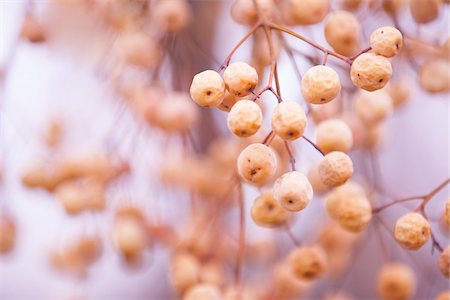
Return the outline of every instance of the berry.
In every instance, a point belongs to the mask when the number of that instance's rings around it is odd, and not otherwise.
[[[234,134],[239,137],[248,137],[254,135],[258,131],[261,126],[263,117],[261,109],[258,104],[253,101],[249,100],[241,100],[236,103],[231,109],[228,115],[227,122],[228,127],[230,131]]]
[[[284,261],[276,265],[273,271],[272,277],[272,281],[274,292],[273,299],[294,299],[299,296],[306,292],[310,289],[313,284],[312,281],[300,280],[294,275],[293,270],[291,266],[288,261]],[[232,300],[238,300],[237,298]]]
[[[165,31],[170,32],[177,32],[185,28],[188,24],[192,17],[191,8],[186,0],[159,0],[152,3],[151,15],[152,19],[158,27]]]
[[[398,54],[403,45],[403,39],[402,35],[400,31],[394,27],[389,26],[385,26],[377,29],[373,31],[370,37],[370,45],[372,49],[376,54],[381,55],[387,57],[392,57]]]
[[[412,86],[407,82],[403,80],[399,81],[391,82],[387,85],[387,91],[391,97],[394,108],[397,108],[402,106],[408,102],[410,98],[411,92],[410,86]]]
[[[330,187],[335,187],[341,185],[347,181],[351,177],[353,173],[353,166],[352,161],[349,156],[342,152],[337,151],[333,151],[325,155],[323,159],[319,165],[319,175],[322,182],[326,185]]]
[[[323,104],[329,102],[337,97],[341,89],[339,77],[336,71],[329,67],[320,65],[318,65],[309,69],[304,75],[301,82],[301,91],[303,96],[305,100],[313,104]]]
[[[322,248],[315,246],[306,246],[297,248],[290,253],[289,257],[289,261],[291,265],[293,273],[298,279],[307,280],[313,280],[319,278],[326,271],[327,265],[327,260],[326,255]]]
[[[262,13],[262,17],[267,17],[271,15],[273,11],[274,7],[273,0],[255,0],[257,1],[249,0],[235,0],[231,8],[231,16],[235,22],[245,25],[252,25],[256,23],[259,18],[257,9],[254,3],[256,2],[261,13]]]
[[[450,226],[450,198],[448,198],[445,205],[444,214],[444,220],[447,225]]]
[[[416,279],[415,275],[413,271],[408,265],[401,263],[390,263],[383,266],[378,275],[377,282],[377,289],[378,293],[382,299],[388,300],[401,299],[408,299],[414,294],[416,286]]]
[[[192,98],[195,102],[201,106],[206,107],[216,106],[220,104],[224,99],[225,95],[225,83],[220,74],[212,70],[207,70],[202,72],[195,75],[191,84],[190,90],[190,94]]]
[[[372,216],[372,212],[370,203],[365,194],[363,189],[357,184],[353,182],[346,182],[346,183],[330,192],[326,199],[326,209],[330,216],[343,228],[351,232],[359,232],[366,228],[370,221]]]
[[[425,90],[431,93],[445,93],[450,91],[450,74],[448,71],[450,67],[450,64],[448,60],[440,59],[431,59],[422,65],[419,75],[420,83],[421,87]]]
[[[357,95],[354,103],[355,109],[356,114],[361,121],[367,126],[372,126],[377,125],[381,122],[386,119],[388,115],[392,112],[392,100],[388,93],[384,90],[379,90],[372,92],[368,92],[361,90]]]
[[[119,44],[123,53],[124,59],[126,64],[137,67],[144,68],[148,68],[152,69],[156,67],[160,59],[161,53],[159,46],[156,41],[146,34],[141,32],[136,32],[132,33],[127,33],[120,37]]]
[[[394,236],[396,241],[403,247],[410,250],[416,250],[422,247],[428,240],[430,236],[430,225],[428,221],[421,215],[418,213],[412,212],[405,215],[398,219],[395,225],[394,232]]]
[[[442,0],[409,0],[410,11],[412,16],[417,23],[427,23],[435,20],[438,16],[441,8]]]
[[[328,153],[334,151],[348,152],[352,148],[353,142],[353,137],[352,132],[349,126],[343,121],[339,119],[329,119],[319,123],[316,129],[316,144],[324,153]]]
[[[183,300],[220,300],[222,299],[221,294],[219,290],[216,286],[209,284],[204,283],[193,286],[189,289],[183,297]]]
[[[225,70],[223,76],[224,81],[227,89],[231,93],[239,97],[245,96],[249,94],[256,88],[258,81],[258,75],[255,69],[249,65],[243,62],[237,62],[229,65]]]
[[[274,198],[279,202],[284,209],[295,212],[302,210],[307,206],[309,202],[313,197],[313,192],[312,187],[307,178],[301,173],[297,171],[293,171],[284,174],[275,181],[273,189]]]
[[[223,101],[218,105],[218,108],[223,111],[228,112],[230,112],[231,108],[240,100],[239,97],[235,96],[235,95],[230,93],[228,90],[225,90],[225,93]]]
[[[359,22],[353,14],[346,11],[335,11],[329,14],[328,15],[324,22],[324,32],[326,40],[331,47],[338,53],[345,56],[350,56],[356,54],[359,49],[359,38],[361,30],[361,26]]]
[[[256,198],[251,208],[251,214],[252,218],[257,225],[264,227],[278,227],[286,224],[289,218],[290,213],[283,208],[275,199],[272,192],[266,191]]]
[[[387,83],[390,79],[392,75],[392,67],[390,61],[386,57],[374,54],[375,53],[363,53],[356,58],[352,64],[351,69],[351,79],[354,84],[359,87],[365,90],[370,91],[374,91],[383,88]]]
[[[239,175],[246,181],[252,184],[259,186],[263,185],[269,182],[275,174],[277,167],[277,157],[274,151],[269,146],[257,143],[248,146],[241,152],[238,158],[237,165]]]
[[[277,105],[272,116],[272,128],[276,134],[280,137],[285,140],[294,140],[302,136],[304,132],[306,126],[307,120],[306,115],[302,107],[298,103],[290,101],[284,101]]]
[[[282,3],[282,11],[286,22],[290,25],[309,25],[318,23],[322,21],[325,17],[329,10],[329,0],[288,0],[283,2]]]
[[[197,284],[198,282],[201,267],[199,262],[194,255],[184,252],[180,252],[173,255],[170,260],[170,266],[169,270],[171,281],[177,292],[181,294],[188,290],[191,287]]]
[[[444,291],[440,293],[439,294],[434,300],[450,300],[450,291]]]
[[[439,270],[440,270],[443,275],[447,278],[450,278],[450,247],[447,247],[440,255],[438,261]]]
[[[161,100],[154,109],[154,125],[158,126],[159,128],[168,132],[185,132],[191,128],[197,123],[200,117],[199,112],[196,105],[190,101],[188,93],[177,92],[173,92],[166,95],[162,102]]]
[[[38,43],[45,42],[46,38],[46,35],[43,27],[33,15],[27,15],[24,20],[22,24],[22,27],[20,33],[20,37],[21,37],[27,40],[32,43]]]

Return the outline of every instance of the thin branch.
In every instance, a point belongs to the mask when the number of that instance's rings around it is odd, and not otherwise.
[[[325,156],[325,153],[313,142],[308,138],[307,137],[303,135],[302,138],[308,142],[310,144],[319,152],[321,152],[319,153],[323,155],[321,156]]]

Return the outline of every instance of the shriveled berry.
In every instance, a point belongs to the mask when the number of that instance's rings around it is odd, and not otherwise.
[[[329,13],[324,22],[324,32],[326,40],[331,47],[338,53],[345,56],[350,56],[356,54],[359,49],[359,38],[361,30],[361,26],[359,22],[353,14],[343,10],[340,10]]]
[[[377,289],[378,293],[382,299],[387,300],[392,300],[401,299],[405,300],[410,298],[414,294],[416,287],[416,277],[412,269],[408,265],[401,263],[390,263],[383,266],[378,275],[377,284]]]
[[[372,53],[363,53],[356,58],[353,63],[351,67],[351,79],[354,84],[359,87],[365,90],[370,91],[374,91],[383,88],[389,81],[392,75],[392,67],[390,61],[386,57]]]
[[[447,247],[440,255],[438,261],[438,263],[439,269],[444,276],[448,278],[450,278],[450,247]]]
[[[316,129],[316,144],[324,153],[328,153],[334,151],[348,152],[352,148],[353,142],[353,137],[352,132],[350,128],[345,122],[340,119],[329,119],[319,123]]]
[[[248,146],[241,152],[238,158],[237,165],[238,171],[241,177],[246,181],[252,184],[259,186],[263,185],[267,183],[271,180],[275,173],[277,168],[277,157],[274,151],[269,147],[263,144],[256,143]]]
[[[353,173],[353,165],[352,161],[349,156],[342,152],[337,151],[333,151],[325,155],[325,156],[319,165],[319,175],[323,183],[329,187],[333,187],[341,185],[347,181],[351,177]]]
[[[190,90],[190,94],[192,98],[195,102],[201,106],[207,107],[216,106],[220,104],[224,100],[225,94],[225,83],[220,74],[212,70],[207,70],[202,72],[195,75],[191,84]]]
[[[251,214],[252,218],[257,225],[265,227],[276,227],[281,226],[286,224],[289,218],[290,213],[283,208],[275,199],[271,191],[266,191],[256,198],[251,208]]]
[[[239,137],[247,137],[251,136],[257,132],[261,126],[263,117],[262,112],[260,106],[253,101],[249,100],[241,100],[234,105],[231,109],[228,115],[227,122],[228,127],[230,131],[234,134]]]
[[[313,104],[323,104],[329,102],[337,97],[341,89],[339,77],[336,71],[329,67],[321,65],[318,65],[311,68],[306,72],[302,78],[301,85],[301,91],[303,96],[305,100]]]
[[[305,246],[294,249],[289,256],[289,261],[292,267],[293,272],[296,277],[300,279],[307,280],[313,280],[318,278],[323,275],[326,270],[327,266],[327,262],[326,255],[322,248],[315,246]]]
[[[280,137],[285,140],[294,140],[302,136],[304,132],[307,122],[306,114],[303,109],[298,103],[290,101],[283,101],[277,105],[273,114],[272,119],[272,128],[276,134]]]
[[[430,224],[420,213],[412,212],[405,215],[398,219],[395,225],[394,232],[394,236],[396,241],[403,247],[410,250],[417,250],[423,246],[427,242],[430,237]]]
[[[274,196],[276,200],[280,202],[281,206],[289,211],[299,211],[305,208],[311,200],[313,196],[313,192],[312,187],[308,180],[306,176],[301,173],[297,171],[293,171],[284,174],[275,181],[273,189]]]
[[[227,89],[231,93],[239,97],[245,96],[249,94],[256,88],[258,81],[258,75],[255,69],[246,63],[242,62],[236,62],[229,65],[225,70],[223,76],[224,81]]]

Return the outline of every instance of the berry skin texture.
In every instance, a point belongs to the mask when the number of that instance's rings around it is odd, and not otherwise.
[[[319,165],[319,175],[322,182],[326,185],[330,187],[335,187],[343,184],[352,176],[353,172],[353,165],[352,161],[349,156],[342,152],[337,151],[333,151],[325,155],[323,159]]]
[[[397,29],[391,26],[382,27],[377,29],[371,34],[370,39],[370,45],[375,53],[387,57],[392,57],[398,54],[401,49],[403,45],[403,38],[401,32]]]
[[[283,4],[282,9],[283,15],[288,23],[291,25],[309,25],[318,23],[322,21],[325,17],[329,10],[329,0],[288,0],[281,3]]]
[[[414,294],[416,287],[416,277],[412,269],[408,265],[401,263],[390,263],[383,266],[378,275],[377,280],[377,289],[378,293],[382,299],[387,300],[405,300],[410,298]]]
[[[313,104],[322,104],[327,103],[336,98],[339,93],[341,89],[340,79],[336,71],[329,67],[321,65],[317,65],[309,69],[304,75],[301,82],[301,91],[303,96],[305,100]]]
[[[236,96],[230,93],[229,93],[226,89],[224,98],[223,100],[218,106],[219,109],[226,112],[230,112],[231,108],[241,99]]]
[[[199,284],[190,288],[183,297],[182,299],[185,300],[219,300],[222,298],[219,290],[216,286],[209,284]]]
[[[398,219],[395,225],[394,232],[394,236],[396,241],[404,248],[410,250],[417,250],[423,246],[428,240],[430,236],[430,225],[428,221],[421,215],[418,213],[412,212],[405,215]]]
[[[298,103],[290,101],[286,101],[278,104],[276,107],[272,116],[272,128],[276,134],[284,140],[294,140],[300,138],[303,134],[306,127],[307,122],[307,118],[305,113],[302,107]]]
[[[356,54],[359,49],[359,38],[361,30],[361,26],[359,22],[353,14],[346,11],[341,10],[330,13],[324,21],[324,33],[326,40],[331,47],[338,53],[345,56],[350,56]]]
[[[229,65],[225,70],[223,76],[224,81],[227,89],[231,93],[239,97],[245,96],[249,94],[256,88],[258,81],[258,75],[256,70],[252,67],[246,63],[242,62],[237,62]]]
[[[254,185],[261,186],[269,182],[275,174],[277,167],[277,157],[274,151],[269,147],[263,144],[257,143],[256,144],[252,144],[246,147],[240,154],[237,161],[237,167],[239,175],[246,181]]]
[[[270,228],[282,226],[286,224],[290,216],[290,213],[281,207],[281,206],[275,199],[272,192],[268,191],[263,193],[257,198],[256,198],[251,208],[251,216],[255,223],[260,226]]]
[[[227,119],[227,124],[230,131],[235,135],[239,137],[248,137],[254,135],[258,131],[261,126],[263,117],[262,112],[260,106],[253,101],[249,100],[241,100],[234,105],[231,109]]]
[[[440,270],[444,277],[445,276],[446,278],[450,278],[450,247],[447,247],[440,255],[438,261],[439,270]]]
[[[351,67],[351,80],[356,86],[368,91],[374,91],[383,88],[387,83],[390,79],[392,75],[392,67],[390,61],[386,57],[374,54],[375,53],[363,53],[356,58],[353,63]]]
[[[409,2],[411,15],[417,23],[427,23],[435,20],[438,16],[441,8],[442,0],[410,0]]]
[[[444,93],[450,91],[450,74],[448,71],[450,67],[450,64],[448,60],[440,59],[432,59],[422,65],[419,76],[420,80],[420,84],[423,89],[431,93]]]
[[[202,72],[195,75],[191,84],[190,90],[190,94],[193,100],[199,105],[205,107],[210,107],[219,105],[224,99],[225,95],[225,83],[220,74],[212,70],[207,70]]]
[[[316,129],[316,144],[324,153],[328,153],[334,151],[348,152],[352,148],[353,142],[353,135],[351,130],[349,126],[343,121],[339,119],[329,119],[319,123]]]
[[[326,198],[326,208],[329,215],[345,230],[356,233],[360,232],[367,227],[372,217],[372,212],[370,203],[366,196],[362,187],[355,183],[350,181],[339,187],[338,187],[328,194]]]
[[[306,207],[313,197],[313,189],[306,176],[301,173],[297,171],[293,171],[284,174],[275,181],[273,189],[274,197],[281,205],[285,209],[289,211],[296,212],[302,210]]]
[[[367,126],[373,126],[378,125],[381,121],[385,120],[392,111],[392,100],[388,93],[384,90],[379,90],[372,92],[368,92],[361,90],[357,95],[355,101],[354,100],[355,112],[356,114],[363,124]]]
[[[289,256],[289,261],[292,267],[293,272],[295,276],[299,279],[306,280],[313,280],[319,278],[326,270],[327,266],[327,262],[326,255],[322,248],[315,246],[310,247],[300,247],[292,251]]]

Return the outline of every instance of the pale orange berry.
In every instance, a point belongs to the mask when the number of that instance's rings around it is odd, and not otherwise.
[[[261,126],[263,117],[261,109],[254,101],[248,100],[241,100],[234,105],[231,109],[227,119],[227,124],[230,131],[234,134],[239,137],[248,137],[254,135],[258,131]]]
[[[351,68],[351,80],[356,86],[368,91],[374,91],[383,88],[389,81],[392,75],[392,67],[390,61],[386,57],[372,53],[363,53],[356,58],[353,62]]]
[[[290,213],[283,208],[275,199],[272,192],[266,191],[268,192],[263,192],[260,196],[256,198],[251,208],[251,214],[252,218],[257,225],[264,227],[277,227],[285,225],[289,219]]]
[[[211,70],[207,70],[202,72],[195,75],[191,84],[190,89],[190,94],[192,98],[195,102],[201,106],[206,107],[216,106],[220,104],[224,99],[225,95],[225,84],[220,74],[215,71]]]
[[[258,81],[258,75],[255,69],[249,65],[243,62],[236,62],[229,65],[225,70],[223,74],[223,79],[227,88],[229,92],[239,97],[245,96],[249,94],[256,88]]]
[[[327,262],[326,255],[323,249],[317,246],[304,246],[294,249],[289,255],[289,262],[291,265],[293,273],[297,278],[304,280],[313,280],[318,278],[323,275],[326,270],[327,266]]]
[[[326,40],[331,47],[338,53],[345,56],[350,56],[356,54],[359,49],[359,43],[361,28],[361,26],[359,22],[353,14],[346,11],[339,10],[328,14],[324,22],[324,32]]]
[[[402,35],[400,31],[394,27],[388,26],[384,26],[386,27],[381,27],[372,32],[370,39],[370,45],[375,53],[387,57],[392,57],[398,54],[401,49],[403,45],[403,39]]]
[[[435,20],[438,16],[441,10],[442,0],[410,0],[409,3],[410,11],[412,16],[417,23],[427,23]]]
[[[341,89],[340,79],[336,71],[329,67],[320,65],[317,65],[307,70],[307,71],[302,78],[301,85],[301,91],[303,96],[305,100],[313,104],[323,104],[331,101],[336,98],[339,93]]]
[[[323,159],[319,165],[319,175],[323,183],[329,187],[333,187],[341,185],[347,181],[351,177],[353,173],[353,165],[352,161],[349,156],[342,152],[337,151],[333,151],[325,155]]]
[[[423,246],[427,242],[430,237],[430,225],[428,221],[420,214],[415,212],[411,212],[402,216],[402,217],[398,219],[395,225],[394,232],[394,236],[396,241],[403,247],[410,250],[417,250]]]
[[[402,263],[391,263],[384,265],[378,274],[377,285],[377,290],[382,299],[387,300],[403,299],[405,300],[410,298],[414,294],[416,287],[416,277],[413,271],[409,266]]]
[[[316,129],[316,144],[324,153],[328,153],[334,151],[348,152],[352,148],[353,142],[353,135],[351,130],[349,126],[343,121],[339,119],[329,119],[319,123]]]
[[[447,247],[440,255],[438,261],[438,263],[439,269],[444,276],[448,278],[450,278],[450,247]]]
[[[306,127],[307,122],[307,118],[305,113],[302,107],[298,103],[290,101],[283,101],[277,105],[272,116],[272,128],[276,134],[280,137],[285,140],[294,140],[302,136]]]
[[[240,154],[238,158],[237,165],[238,172],[241,177],[246,181],[252,184],[260,186],[265,184],[269,182],[273,177],[276,171],[277,167],[277,157],[274,151],[269,147],[265,145],[256,143],[258,144],[252,144],[246,147]]]
[[[284,174],[275,181],[273,189],[274,198],[280,203],[282,207],[289,211],[299,211],[304,209],[313,198],[313,189],[306,176],[301,173],[297,171],[293,171]]]

